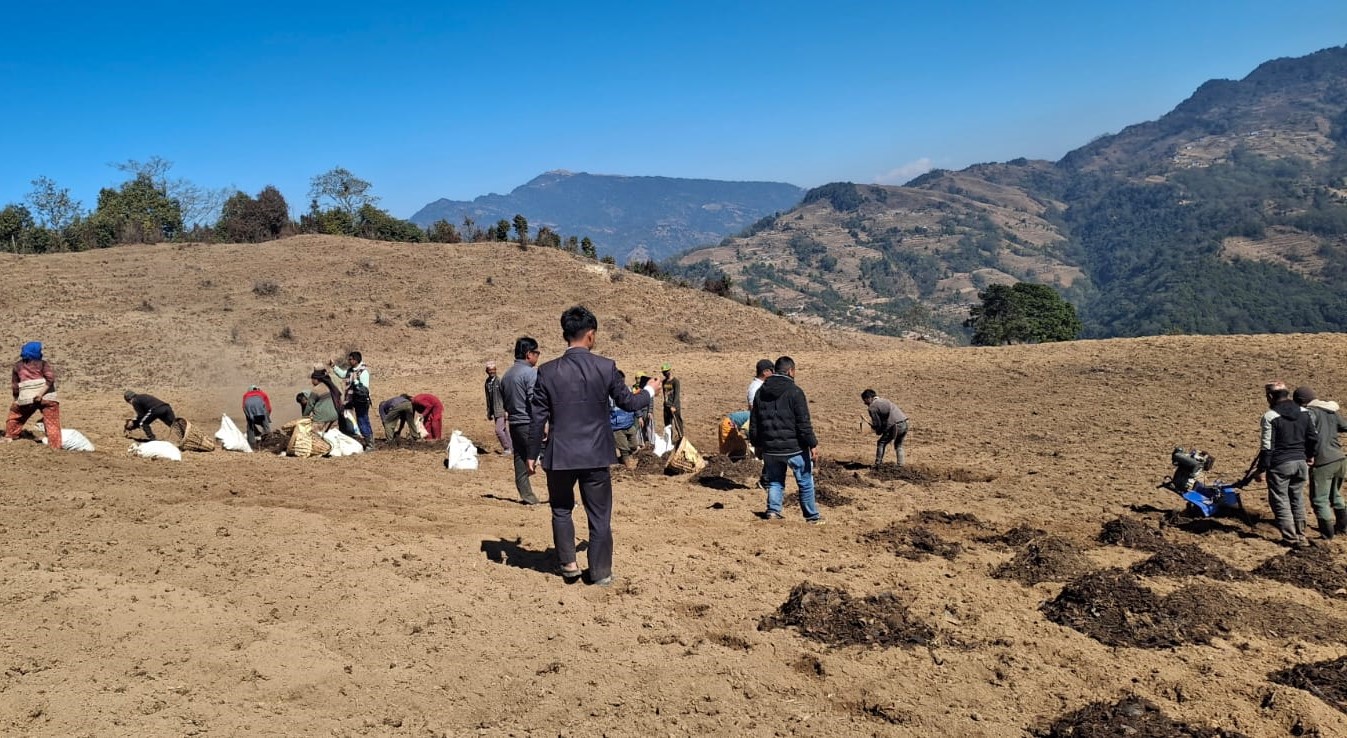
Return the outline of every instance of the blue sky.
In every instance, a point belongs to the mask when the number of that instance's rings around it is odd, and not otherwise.
[[[1022,156],[1054,159],[1094,137],[1165,113],[1208,78],[1241,78],[1263,61],[1347,43],[1347,1],[1009,2],[477,2],[176,2],[50,2],[7,8],[0,67],[4,88],[0,129],[0,203],[21,200],[35,177],[48,175],[92,208],[99,190],[124,178],[107,163],[158,155],[175,162],[174,174],[205,186],[256,190],[274,183],[297,211],[306,205],[309,178],[338,164],[371,181],[385,208],[404,218],[438,196],[460,199],[511,189],[545,170],[785,181],[808,187],[837,180],[901,182],[931,166],[950,168]]]

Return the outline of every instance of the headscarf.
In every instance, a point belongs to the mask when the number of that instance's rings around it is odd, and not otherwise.
[[[21,349],[21,360],[42,360],[43,347],[41,342],[33,341],[24,344]]]

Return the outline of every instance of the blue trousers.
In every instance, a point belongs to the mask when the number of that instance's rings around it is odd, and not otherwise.
[[[785,474],[788,466],[793,473],[799,490],[799,500],[802,513],[806,520],[815,520],[821,517],[815,503],[815,490],[812,471],[812,459],[803,452],[790,457],[767,456],[764,462],[764,472],[768,485],[767,512],[781,514],[785,488]]]

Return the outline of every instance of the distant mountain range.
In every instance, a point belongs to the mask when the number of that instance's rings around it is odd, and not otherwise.
[[[697,246],[717,242],[726,236],[738,232],[765,215],[794,207],[800,200],[805,190],[790,184],[770,182],[736,182],[644,176],[622,176],[552,171],[541,175],[505,195],[489,194],[467,201],[437,200],[420,209],[409,219],[424,227],[442,219],[460,227],[466,216],[482,227],[523,213],[533,229],[545,225],[564,236],[591,237],[601,254],[612,255],[621,263],[639,259],[661,259]]]
[[[1337,46],[1301,58],[1267,61],[1241,81],[1211,80],[1165,116],[1098,139],[1054,162],[1024,160],[929,172],[900,187],[836,183],[810,190],[796,209],[762,220],[737,236],[681,256],[669,265],[689,279],[730,274],[739,293],[796,316],[890,334],[916,332],[960,341],[968,308],[987,284],[1027,281],[1054,285],[1081,309],[1088,337],[1171,333],[1236,333],[1347,330],[1347,50]]]

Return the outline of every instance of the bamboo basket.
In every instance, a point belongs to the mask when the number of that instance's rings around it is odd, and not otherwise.
[[[705,460],[688,440],[684,438],[673,451],[666,466],[666,471],[676,474],[685,473],[696,473],[705,468],[706,464]]]
[[[311,433],[311,457],[322,457],[331,452],[332,448],[328,442],[316,433]]]
[[[189,431],[185,434],[180,447],[182,450],[199,452],[212,452],[216,447],[215,440],[196,427],[189,426]]]
[[[184,441],[193,428],[191,424],[186,418],[177,418],[174,423],[170,426],[170,431],[166,440],[172,443],[180,449],[183,449]]]
[[[290,439],[287,448],[287,454],[299,458],[306,458],[312,455],[314,435],[312,431],[312,422],[307,419],[301,419],[293,425]]]

